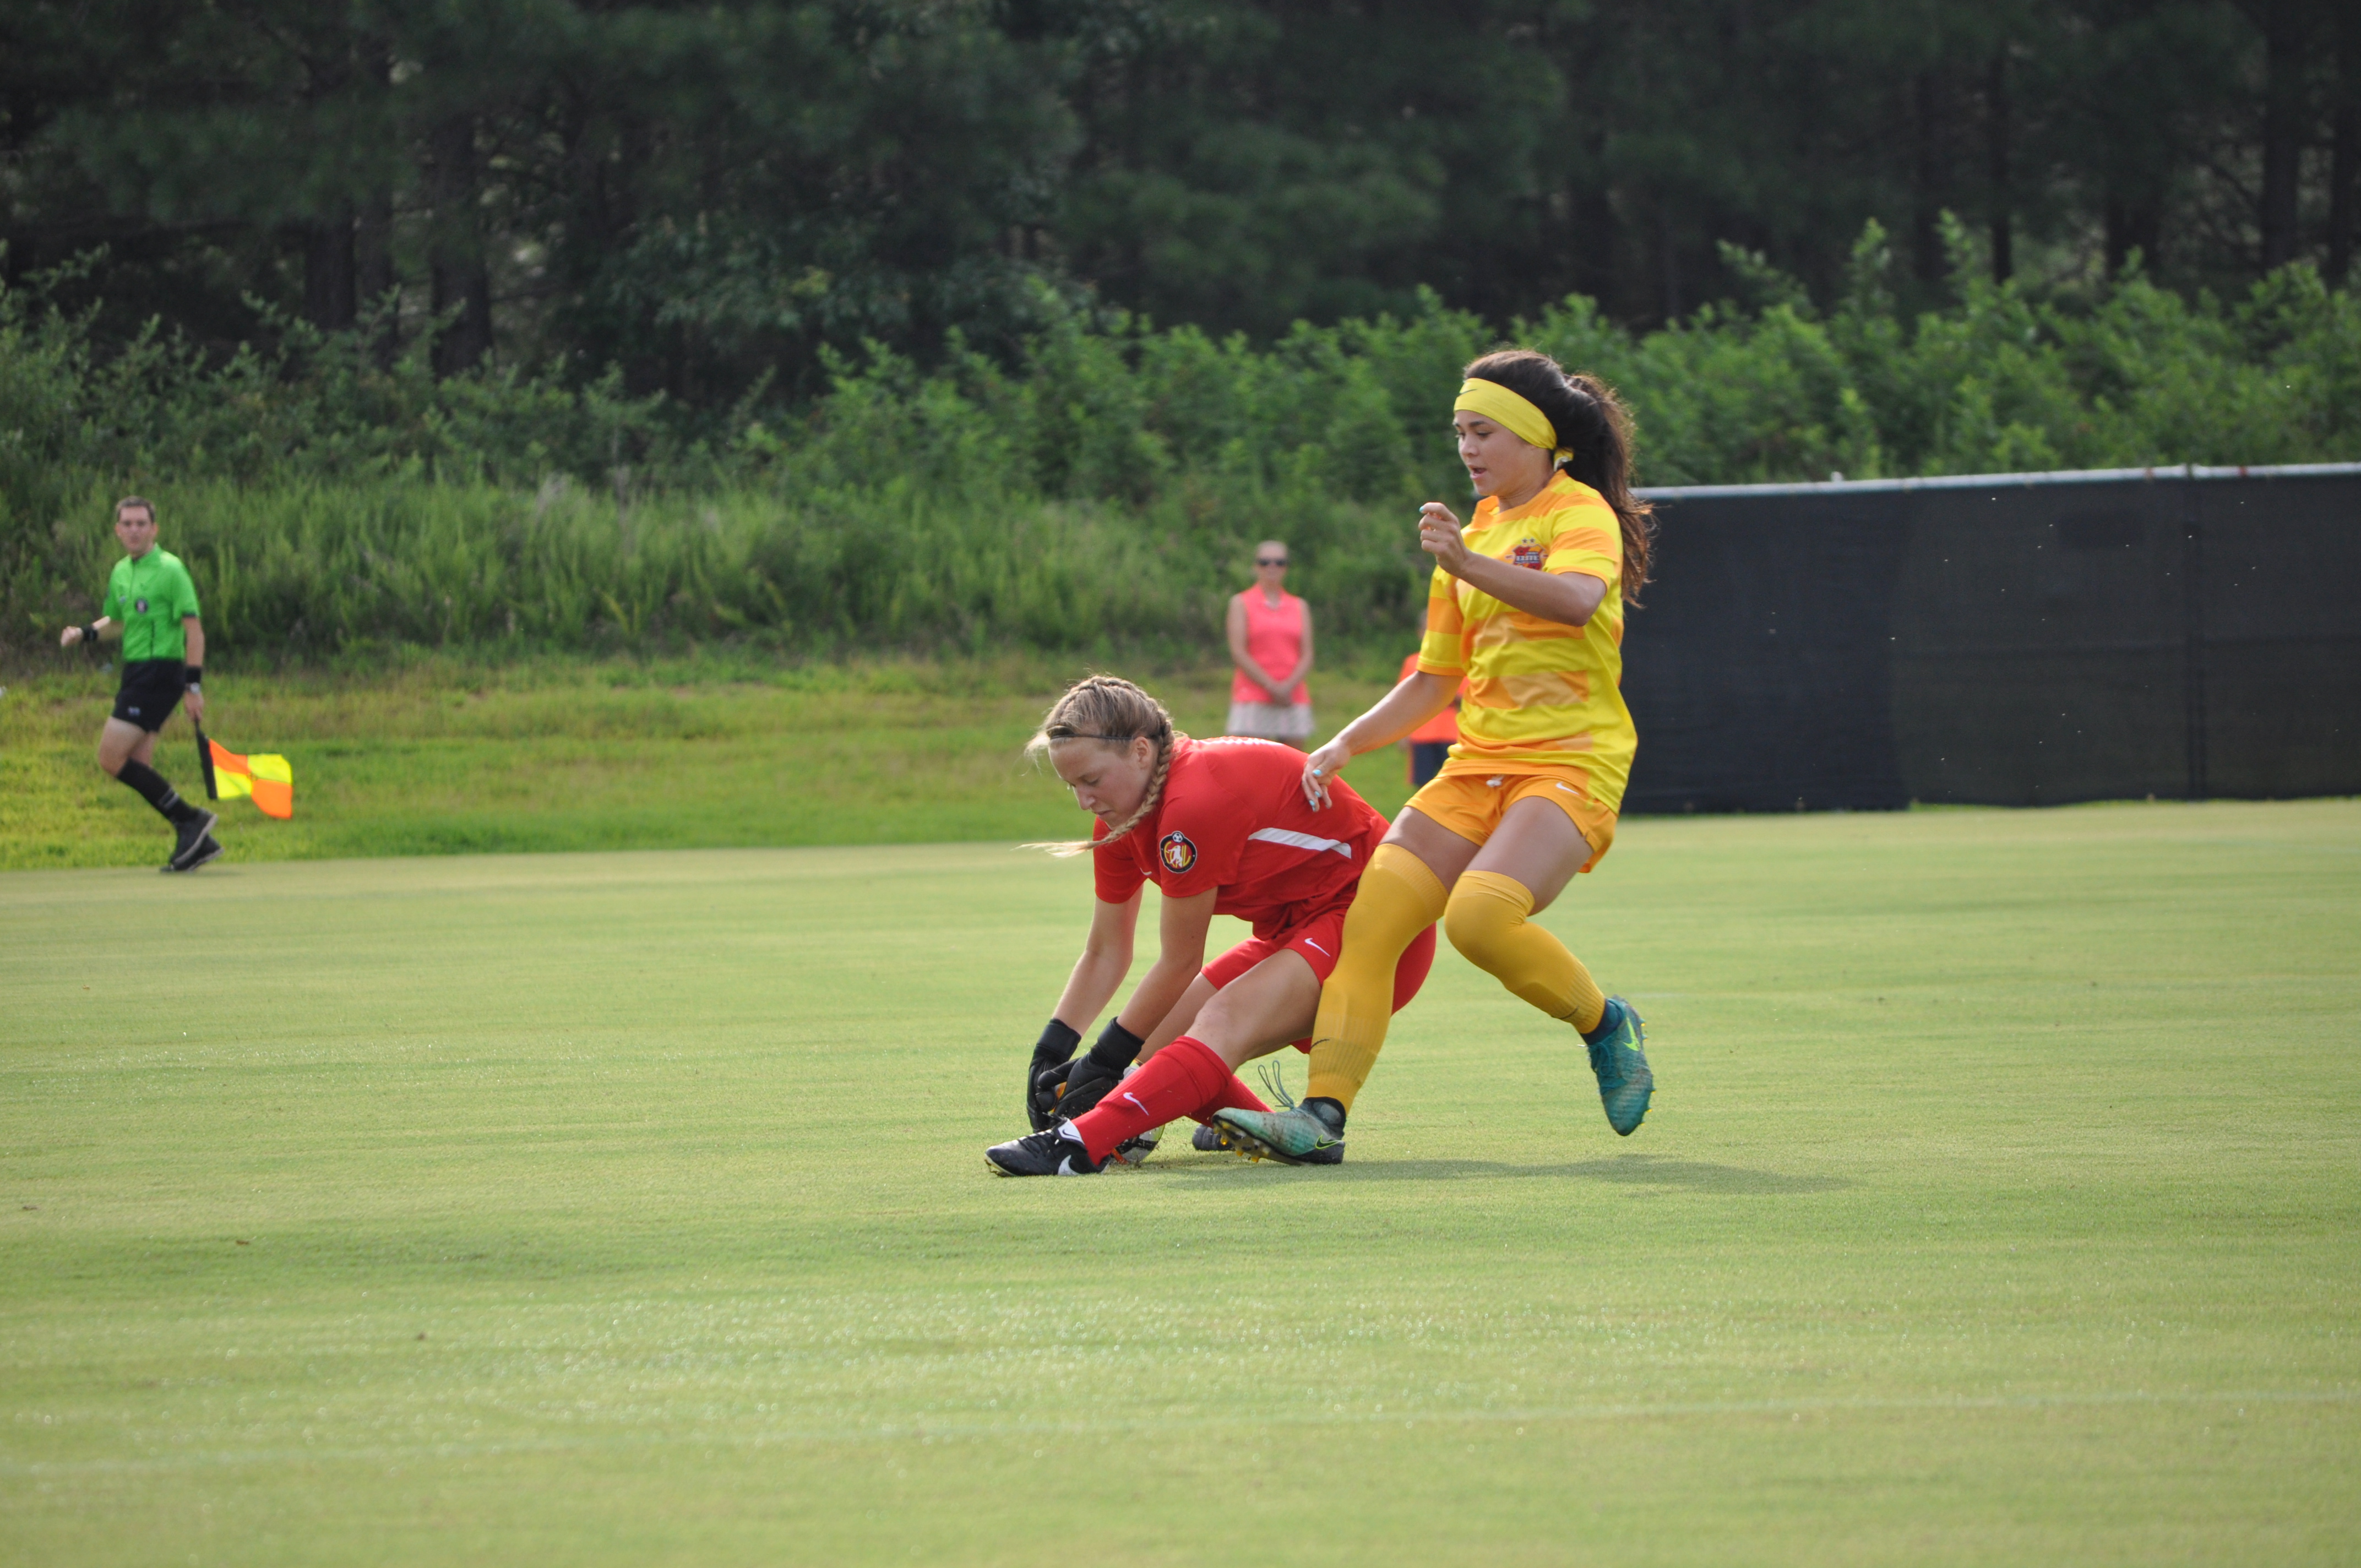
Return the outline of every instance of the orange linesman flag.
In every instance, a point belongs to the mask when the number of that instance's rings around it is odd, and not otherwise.
[[[227,799],[248,795],[265,815],[280,819],[292,818],[292,772],[285,757],[274,754],[239,755],[229,751],[207,737],[203,759],[208,784],[218,790],[214,798]]]

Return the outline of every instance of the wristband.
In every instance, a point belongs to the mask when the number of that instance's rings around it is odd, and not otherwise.
[[[82,629],[85,641],[94,645],[100,642],[100,629],[94,621],[84,625]]]
[[[1053,1017],[1042,1033],[1034,1049],[1035,1060],[1045,1062],[1052,1060],[1061,1062],[1071,1058],[1082,1039],[1077,1030]]]
[[[1089,1052],[1089,1058],[1108,1070],[1119,1072],[1136,1059],[1144,1042],[1143,1038],[1126,1030],[1115,1020],[1109,1020]]]
[[[201,680],[202,671],[200,666],[189,665],[184,667],[184,686],[189,689],[196,689]]]

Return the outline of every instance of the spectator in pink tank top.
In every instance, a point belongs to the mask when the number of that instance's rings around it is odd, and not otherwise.
[[[1312,619],[1304,600],[1283,591],[1290,554],[1284,543],[1266,540],[1256,548],[1256,585],[1233,598],[1227,609],[1227,641],[1235,667],[1226,732],[1299,744],[1312,735],[1314,718],[1305,680],[1314,663]]]

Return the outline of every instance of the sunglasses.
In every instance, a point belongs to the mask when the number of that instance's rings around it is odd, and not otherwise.
[[[1290,563],[1286,558],[1263,558],[1257,557],[1256,563],[1258,567],[1286,567]]]

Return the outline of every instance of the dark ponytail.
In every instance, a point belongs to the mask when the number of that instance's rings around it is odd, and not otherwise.
[[[1551,357],[1527,348],[1488,353],[1466,367],[1465,377],[1505,386],[1539,408],[1556,432],[1559,446],[1570,453],[1561,466],[1565,473],[1598,492],[1619,519],[1623,551],[1622,599],[1627,606],[1638,608],[1640,589],[1649,581],[1656,527],[1652,505],[1631,492],[1630,480],[1632,422],[1610,387],[1588,373],[1567,373]]]

